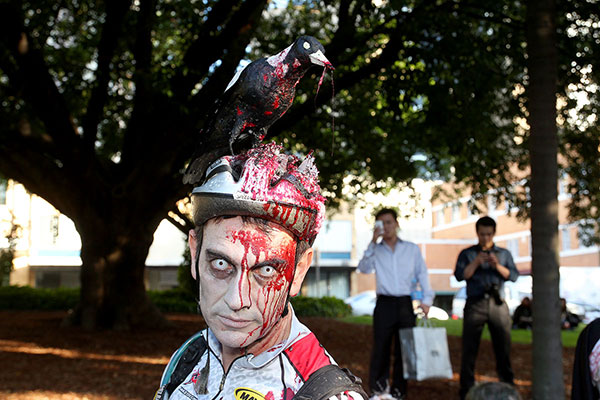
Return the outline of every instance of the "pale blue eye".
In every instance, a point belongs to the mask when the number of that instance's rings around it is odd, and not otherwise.
[[[258,272],[262,278],[269,278],[275,275],[276,271],[276,270],[274,267],[267,265],[259,268]]]
[[[211,262],[211,266],[216,269],[222,271],[226,270],[227,269],[229,265],[228,264],[225,260],[221,259],[217,259],[212,261]]]

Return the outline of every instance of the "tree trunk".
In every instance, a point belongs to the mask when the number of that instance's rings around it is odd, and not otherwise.
[[[81,272],[81,298],[79,306],[66,322],[70,324],[80,325],[87,329],[97,329],[101,328],[123,330],[148,327],[159,328],[168,326],[167,321],[147,297],[144,282],[145,262],[157,223],[142,225],[129,223],[130,219],[115,216],[105,220],[103,224],[94,223],[97,217],[89,216],[77,225],[82,239],[81,257],[83,264]],[[148,221],[142,219],[137,221]]]
[[[532,267],[533,281],[533,400],[565,399],[565,391],[563,379],[559,291],[558,218],[557,183],[558,174],[557,163],[556,95],[557,75],[557,60],[555,30],[555,6],[553,0],[533,0],[528,2],[527,13],[527,37],[529,84],[528,103],[530,133],[529,137],[531,173],[530,191],[531,197]]]

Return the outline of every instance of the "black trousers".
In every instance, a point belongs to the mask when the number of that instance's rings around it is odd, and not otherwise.
[[[389,378],[391,347],[393,340],[394,344],[394,363],[391,387],[391,394],[406,394],[406,381],[403,377],[403,371],[399,333],[400,328],[415,327],[415,317],[410,296],[395,297],[379,295],[377,299],[373,317],[373,349],[370,368],[370,385],[371,393],[384,391],[387,387]]]
[[[490,333],[496,360],[496,369],[500,381],[512,384],[514,376],[510,360],[510,354],[511,340],[510,336],[511,320],[506,302],[497,305],[491,296],[477,299],[467,299],[464,311],[462,342],[462,353],[460,379],[460,398],[464,399],[468,391],[474,384],[475,364],[478,352],[483,328],[487,322]]]

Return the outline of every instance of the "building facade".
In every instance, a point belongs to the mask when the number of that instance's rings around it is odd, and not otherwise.
[[[530,219],[521,220],[516,217],[517,209],[510,209],[505,202],[496,203],[491,193],[486,203],[480,205],[481,213],[473,213],[468,204],[472,199],[468,196],[449,201],[442,199],[435,200],[432,204],[432,243],[440,246],[427,253],[426,261],[429,267],[438,266],[453,270],[459,251],[468,245],[476,243],[475,223],[482,215],[489,215],[497,222],[496,245],[509,249],[521,275],[530,275],[532,255]],[[559,181],[559,195],[558,199],[559,211],[559,258],[561,278],[561,295],[576,302],[600,304],[600,246],[587,246],[580,238],[578,225],[568,221],[568,206],[570,199],[565,190],[566,182],[564,178]],[[450,275],[436,283],[436,290],[453,289],[461,285]]]
[[[418,244],[428,267],[431,285],[439,298],[450,297],[465,283],[456,281],[453,276],[456,260],[461,250],[476,243],[475,223],[482,215],[489,215],[497,221],[496,244],[510,250],[521,275],[531,274],[531,242],[530,223],[516,218],[516,210],[490,200],[485,204],[480,205],[481,213],[473,213],[468,205],[471,198],[467,195],[458,199],[433,198],[432,193],[438,188],[447,189],[450,185],[414,180],[410,189],[405,187],[382,194],[366,193],[352,205],[345,204],[327,219],[320,234],[314,244],[315,257],[302,289],[302,295],[318,297],[331,296],[342,298],[375,288],[375,274],[357,274],[356,267],[372,236],[375,210],[380,207],[394,207],[400,210],[400,237]],[[0,249],[9,246],[5,236],[13,225],[19,225],[19,236],[15,247],[14,269],[10,277],[10,284],[38,287],[79,287],[80,255],[81,241],[73,222],[40,197],[27,192],[23,186],[11,180],[0,180]],[[569,200],[563,180],[559,186],[559,234],[561,281],[561,295],[575,301],[600,304],[600,247],[586,246],[579,238],[577,225],[567,221],[567,207]],[[167,220],[163,220],[155,233],[146,263],[146,288],[159,290],[177,287],[177,269],[183,260],[183,253],[186,246],[186,236]]]
[[[11,180],[1,180],[0,185],[0,248],[7,247],[6,233],[15,225],[19,227],[13,263],[14,268],[10,276],[10,284],[17,285],[48,288],[80,286],[80,269],[82,264],[80,256],[81,240],[72,220],[62,214],[42,198],[27,191],[23,185]],[[167,221],[163,220],[154,234],[154,241],[149,251],[145,280],[147,289],[165,289],[177,286],[177,266],[182,263],[185,244],[185,235]]]

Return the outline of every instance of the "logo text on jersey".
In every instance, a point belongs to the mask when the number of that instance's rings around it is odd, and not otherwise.
[[[265,399],[264,395],[263,395],[257,391],[252,389],[240,387],[240,388],[235,389],[235,399],[238,400],[265,400]]]

